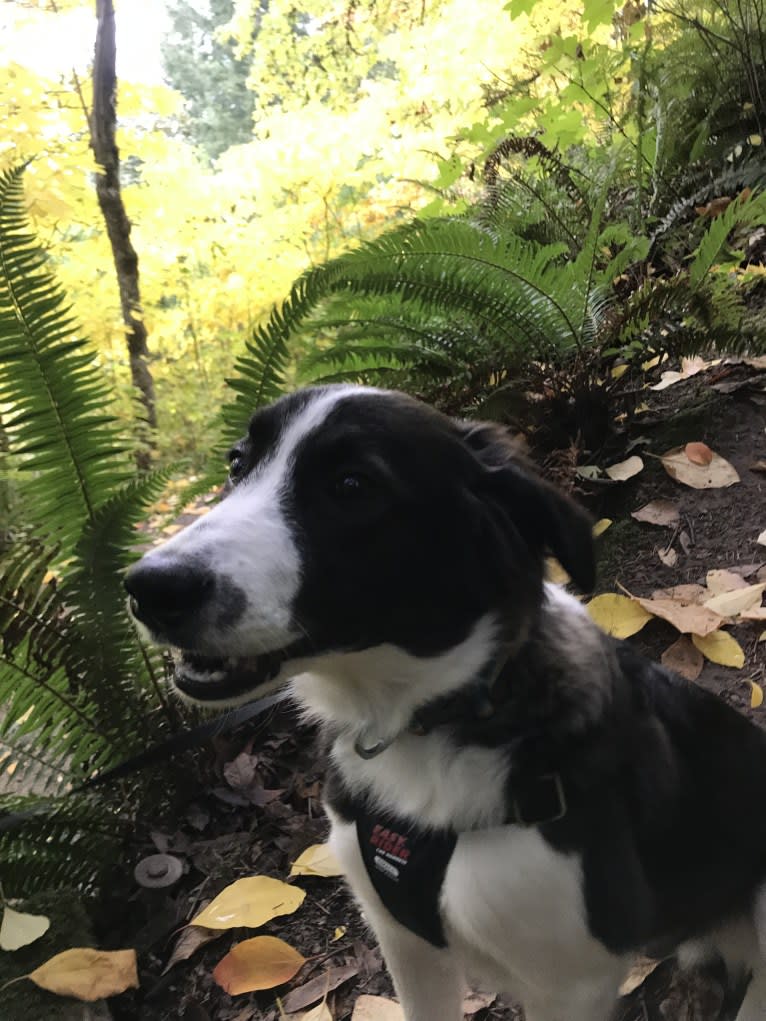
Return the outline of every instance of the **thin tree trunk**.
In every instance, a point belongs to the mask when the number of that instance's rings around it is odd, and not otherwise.
[[[96,0],[97,26],[93,71],[93,107],[89,119],[91,147],[102,172],[97,174],[96,187],[98,200],[105,222],[113,254],[120,293],[122,315],[125,326],[132,382],[137,389],[145,412],[145,427],[142,438],[145,442],[136,453],[136,463],[141,470],[149,467],[157,422],[153,379],[148,364],[147,332],[141,312],[138,258],[130,239],[131,227],[121,194],[119,154],[116,142],[116,56],[114,0]]]

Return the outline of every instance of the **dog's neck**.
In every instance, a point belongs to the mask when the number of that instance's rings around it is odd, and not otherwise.
[[[300,674],[292,682],[292,690],[306,717],[353,741],[359,749],[380,743],[387,747],[412,727],[419,710],[455,696],[457,709],[459,695],[498,665],[506,676],[501,678],[513,703],[532,702],[520,708],[538,718],[551,713],[561,716],[560,725],[579,729],[602,712],[606,694],[599,679],[605,675],[600,663],[606,653],[603,638],[578,601],[558,587],[548,584],[538,620],[515,625],[515,641],[507,642],[507,624],[496,615],[483,616],[462,643],[435,657],[415,657],[390,644],[351,653],[330,653],[312,660],[309,672]]]

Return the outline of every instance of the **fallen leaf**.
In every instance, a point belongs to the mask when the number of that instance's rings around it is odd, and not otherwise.
[[[329,848],[326,844],[317,844],[307,847],[291,866],[290,876],[307,876],[330,877],[342,876],[344,872]]]
[[[631,514],[633,518],[639,521],[663,527],[672,527],[679,522],[680,516],[677,504],[669,500],[657,499],[648,503]]]
[[[655,590],[652,592],[652,599],[668,599],[687,604],[697,604],[701,605],[710,595],[708,589],[701,585],[688,583]]]
[[[745,659],[743,650],[737,641],[729,633],[722,631],[718,631],[706,636],[692,635],[692,641],[707,659],[720,665],[737,668],[744,666]]]
[[[666,452],[660,459],[666,471],[674,480],[696,489],[725,488],[739,482],[740,478],[734,467],[718,454],[713,453],[710,463],[706,465],[693,464],[686,455],[682,447],[677,447]]]
[[[760,685],[751,679],[749,682],[751,686],[751,693],[750,708],[759,708],[762,704],[764,700],[764,692]]]
[[[332,1015],[326,1003],[323,1002],[311,1010],[302,1015],[295,1021],[333,1021]]]
[[[0,925],[0,949],[7,951],[13,951],[34,942],[42,936],[50,927],[50,920],[47,916],[18,912],[5,905],[2,921]]]
[[[756,540],[757,543],[766,546],[766,530],[764,530],[758,537]]]
[[[705,606],[724,617],[733,617],[760,606],[764,589],[766,589],[766,583],[758,583],[715,595],[704,603]]]
[[[747,583],[741,575],[732,571],[725,569],[715,569],[707,572],[706,579],[706,584],[709,591],[715,595],[734,591],[738,589],[743,589],[747,587]]]
[[[741,612],[738,617],[738,621],[759,621],[766,620],[766,607],[758,606]]]
[[[462,1010],[464,1015],[472,1016],[480,1011],[491,1007],[497,998],[497,994],[484,993],[476,990],[470,990],[463,999]]]
[[[718,630],[724,622],[721,616],[705,607],[692,603],[685,603],[672,599],[646,599],[634,597],[635,601],[647,612],[663,619],[672,624],[680,632],[704,636]]]
[[[347,966],[329,968],[326,972],[312,979],[303,985],[291,991],[282,1001],[283,1009],[288,1013],[299,1011],[311,1005],[324,998],[327,994],[358,974],[359,970],[359,965],[345,965]]]
[[[610,478],[617,481],[624,481],[634,476],[644,469],[644,461],[637,455],[633,455],[623,461],[615,464],[605,469],[606,475]]]
[[[305,897],[305,892],[294,886],[266,876],[255,876],[241,879],[228,886],[199,914],[189,924],[216,929],[227,929],[240,926],[257,927],[278,916],[292,914],[301,904]]]
[[[268,936],[257,936],[239,943],[217,964],[213,972],[213,978],[224,991],[232,995],[264,989],[270,989],[289,981],[300,970],[306,959],[296,950],[279,938]]]
[[[689,460],[695,465],[706,466],[712,462],[713,456],[713,451],[705,444],[701,442],[689,442],[684,447],[684,452]]]
[[[591,480],[601,478],[602,474],[601,469],[596,465],[580,465],[575,470],[576,474],[583,478]]]
[[[337,926],[334,932],[331,942],[335,942],[343,938],[347,931],[347,926]]]
[[[753,472],[760,473],[766,473],[766,461],[762,460],[758,460],[749,466],[749,470]]]
[[[706,216],[712,218],[722,214],[726,210],[733,200],[730,196],[721,196],[712,200],[705,205],[700,207],[695,207],[695,211],[701,218]]]
[[[241,791],[249,787],[255,779],[257,766],[259,761],[257,756],[242,752],[233,760],[224,765],[223,772],[224,777],[232,789]]]
[[[688,358],[681,359],[681,371],[674,370],[663,372],[660,381],[649,388],[655,391],[660,391],[682,380],[687,379],[708,368],[720,361],[707,362],[699,356]]]
[[[613,523],[612,519],[604,518],[599,520],[593,525],[592,532],[593,537],[595,538],[603,534]]]
[[[177,962],[189,959],[201,946],[222,936],[222,930],[194,925],[190,925],[183,929],[177,941],[170,958],[161,974],[167,973]]]
[[[634,962],[618,990],[620,996],[628,996],[642,985],[645,980],[649,977],[662,961],[644,957],[638,957]]]
[[[659,354],[641,363],[641,367],[643,371],[647,371],[652,368],[657,366],[660,362],[661,358]]]
[[[672,547],[668,549],[661,549],[657,550],[658,556],[662,563],[667,566],[673,567],[677,564],[678,556],[676,551]]]
[[[610,370],[610,374],[613,379],[618,380],[626,373],[629,368],[629,363],[623,363],[625,364],[616,365]]]
[[[691,681],[696,681],[702,670],[704,663],[704,658],[702,654],[694,645],[687,635],[683,635],[662,653],[661,660],[663,665]]]
[[[551,557],[547,557],[545,561],[545,579],[551,583],[563,585],[568,584],[571,579],[569,575],[555,558]]]
[[[587,604],[586,608],[594,622],[606,633],[618,638],[626,638],[640,631],[651,618],[651,612],[643,609],[632,599],[622,595],[610,593],[597,596]]]
[[[32,972],[27,977],[41,988],[59,995],[70,996],[89,1002],[119,994],[130,988],[138,988],[136,954],[134,949],[107,952],[88,948],[72,948],[54,956]]]
[[[399,1004],[383,997],[370,995],[361,995],[357,999],[352,1016],[351,1021],[405,1021],[403,1010]]]
[[[761,642],[766,641],[766,630],[760,634],[760,635],[757,641],[760,643]]]

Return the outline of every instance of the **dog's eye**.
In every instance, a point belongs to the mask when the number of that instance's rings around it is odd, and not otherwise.
[[[372,487],[369,478],[359,473],[345,472],[338,475],[334,480],[332,486],[332,493],[337,499],[347,502],[356,501],[369,495]]]

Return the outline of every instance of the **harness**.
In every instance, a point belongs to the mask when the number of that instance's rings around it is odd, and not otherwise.
[[[361,855],[373,886],[390,914],[409,930],[438,948],[447,944],[439,907],[439,900],[445,876],[460,833],[452,828],[426,828],[372,807],[362,798],[347,795],[343,800],[343,815],[355,823]],[[504,656],[499,663],[493,661],[466,689],[428,704],[417,711],[406,729],[410,734],[423,735],[438,726],[452,723],[486,725],[494,715],[499,703],[498,679],[507,662]],[[520,778],[511,778],[507,792],[507,809],[503,825],[535,826],[558,820],[566,814],[567,805],[563,782],[559,772],[544,772]],[[399,735],[382,741],[367,733],[356,742],[355,751],[363,758],[373,758],[390,746]]]

